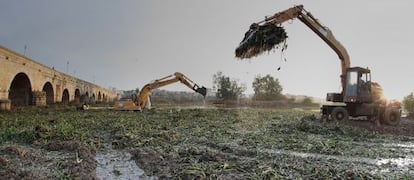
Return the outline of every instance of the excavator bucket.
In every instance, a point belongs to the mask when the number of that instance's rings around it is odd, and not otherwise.
[[[204,96],[205,97],[207,93],[207,89],[203,86],[201,88],[197,85],[194,85],[193,88],[194,91]]]

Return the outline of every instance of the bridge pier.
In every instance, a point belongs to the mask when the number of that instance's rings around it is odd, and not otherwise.
[[[11,101],[8,99],[0,99],[0,112],[3,111],[10,111],[11,109]]]
[[[0,112],[3,111],[10,111],[11,109],[11,102],[8,98],[8,91],[6,90],[4,90],[0,88]]]
[[[33,98],[32,101],[33,105],[38,106],[45,106],[47,105],[47,101],[46,92],[42,91],[33,91],[32,94],[33,94]]]

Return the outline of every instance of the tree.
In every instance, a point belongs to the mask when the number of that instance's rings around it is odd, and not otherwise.
[[[414,111],[414,97],[413,93],[411,93],[407,96],[405,96],[402,102],[405,110],[408,112],[413,113]]]
[[[217,72],[213,77],[213,81],[214,87],[218,90],[216,94],[216,97],[220,99],[227,100],[236,100],[241,97],[245,89],[245,87],[238,85],[237,81],[229,79],[231,78],[227,76],[226,76],[221,72]]]
[[[253,98],[256,100],[279,100],[283,98],[284,98],[282,91],[283,89],[279,82],[279,80],[274,78],[268,74],[267,76],[261,77],[260,75],[255,78],[252,84],[255,93]]]
[[[302,101],[302,104],[305,105],[313,105],[313,103],[312,98],[306,96]]]

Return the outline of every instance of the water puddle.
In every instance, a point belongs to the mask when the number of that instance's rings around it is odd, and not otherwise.
[[[362,163],[366,164],[377,165],[376,161],[377,160],[368,158],[360,157],[355,157],[336,155],[329,155],[323,154],[309,153],[293,151],[288,150],[284,150],[264,149],[258,149],[258,151],[263,152],[265,152],[271,154],[284,154],[298,157],[303,158],[311,158],[329,160],[334,160],[346,162],[353,162]]]
[[[414,149],[414,143],[384,143],[378,142],[380,143],[370,142],[354,142],[355,145],[359,145],[360,146],[373,148],[376,147],[396,148],[403,148],[410,149]]]
[[[380,172],[389,172],[396,171],[407,172],[411,174],[414,173],[414,158],[412,157],[406,158],[399,158],[381,159],[377,160],[376,162],[378,166],[385,167],[380,170]]]
[[[258,149],[258,151],[267,153],[272,154],[284,154],[298,157],[303,158],[311,158],[327,160],[334,160],[342,162],[348,162],[352,163],[361,164],[365,166],[370,165],[374,168],[373,172],[388,173],[393,173],[414,174],[414,156],[410,155],[407,155],[403,158],[374,158],[376,159],[371,158],[346,156],[336,155],[331,155],[311,153],[299,152],[287,150],[262,149]],[[388,144],[384,146],[407,148],[411,148],[414,147],[410,144]],[[360,165],[355,167],[360,168]]]
[[[144,171],[136,165],[135,160],[131,159],[132,155],[128,152],[124,150],[118,150],[112,149],[110,146],[105,148],[105,151],[97,152],[95,158],[97,162],[96,174],[98,178],[103,180],[110,179],[132,179],[136,180],[143,179],[151,179],[147,177],[143,177]]]

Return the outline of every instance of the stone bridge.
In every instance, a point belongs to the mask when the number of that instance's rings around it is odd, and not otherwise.
[[[45,106],[55,104],[84,103],[84,102],[91,103],[109,102],[115,99],[117,93],[89,82],[77,78],[55,70],[39,63],[29,58],[8,49],[4,47],[0,46],[0,110],[9,110],[14,107],[23,106]]]

